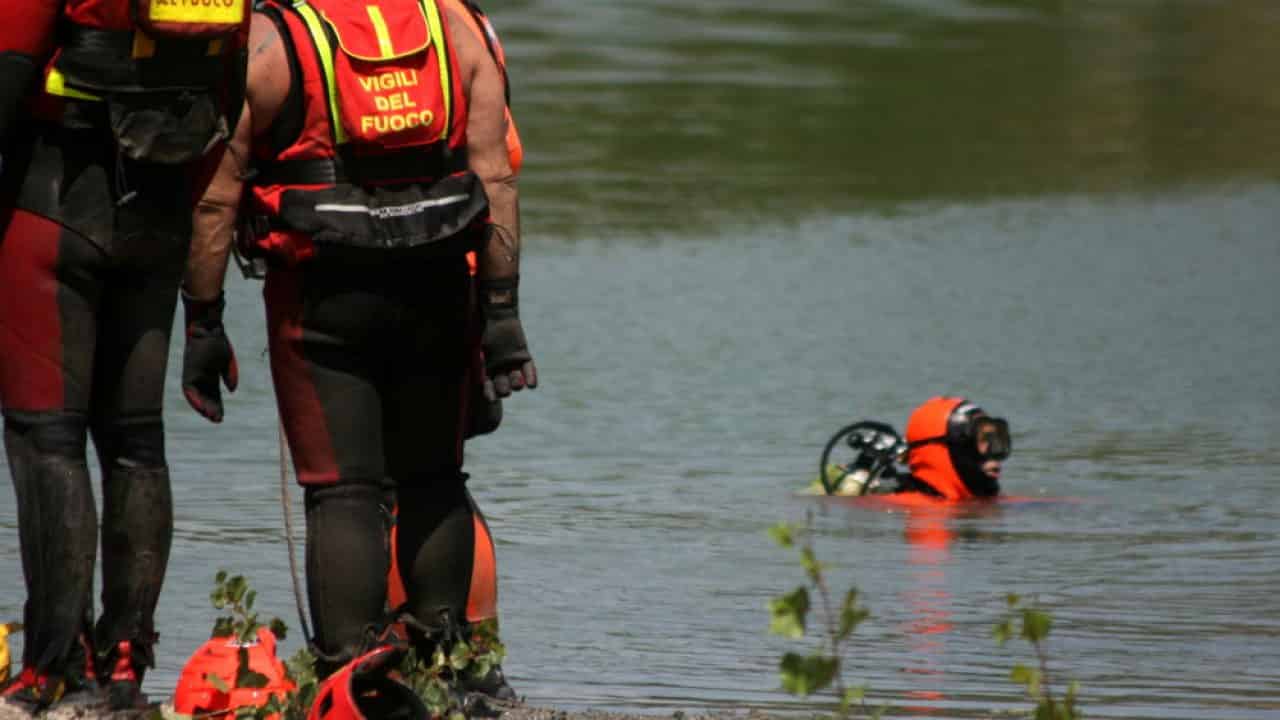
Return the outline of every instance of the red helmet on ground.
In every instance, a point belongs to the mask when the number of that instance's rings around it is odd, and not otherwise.
[[[411,688],[390,676],[403,656],[404,650],[390,645],[382,645],[351,661],[323,681],[317,692],[315,700],[307,716],[308,720],[379,720],[385,718],[400,720],[427,720],[431,715],[421,700]]]
[[[296,687],[287,674],[284,664],[276,656],[276,636],[265,628],[259,628],[256,643],[239,643],[232,637],[218,637],[210,639],[191,656],[181,672],[174,695],[174,711],[187,715],[232,711],[241,707],[263,707],[274,694],[282,703]],[[268,678],[265,686],[259,688],[237,687],[241,650],[247,654],[249,669]],[[223,691],[214,686],[208,679],[210,675],[217,676],[228,690]]]

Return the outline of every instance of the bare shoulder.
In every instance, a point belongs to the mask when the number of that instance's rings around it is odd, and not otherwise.
[[[487,50],[471,30],[469,26],[475,22],[460,2],[452,0],[438,0],[438,4],[446,13],[450,30],[450,36],[461,69],[468,78],[481,63],[487,60],[488,56]]]
[[[253,112],[255,135],[264,131],[274,120],[287,96],[292,78],[285,46],[275,22],[261,12],[254,12],[252,18],[249,43],[249,68],[247,84],[247,98]]]

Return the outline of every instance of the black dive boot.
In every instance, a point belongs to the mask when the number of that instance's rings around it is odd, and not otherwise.
[[[154,614],[166,570],[172,536],[172,498],[167,468],[116,467],[106,468],[102,530],[103,575],[102,614],[96,633],[99,656],[99,679],[107,688],[111,709],[127,709],[146,703],[140,688],[146,669],[154,666],[154,644],[158,637],[154,630]]]

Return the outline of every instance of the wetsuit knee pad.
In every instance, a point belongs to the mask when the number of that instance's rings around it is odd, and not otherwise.
[[[160,468],[166,466],[163,421],[159,413],[93,420],[92,429],[95,444],[104,467],[118,466],[129,467]]]
[[[84,460],[87,443],[87,421],[84,415],[71,412],[16,412],[4,413],[6,435],[23,444],[30,452],[39,457],[60,457],[73,460]]]

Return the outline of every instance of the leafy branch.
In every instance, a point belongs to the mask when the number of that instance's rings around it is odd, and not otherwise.
[[[1010,675],[1012,681],[1024,687],[1029,697],[1037,703],[1033,716],[1037,720],[1078,720],[1084,717],[1076,705],[1079,683],[1071,681],[1061,699],[1054,696],[1049,665],[1047,643],[1052,627],[1052,619],[1049,613],[1031,604],[1024,604],[1020,595],[1010,594],[1006,597],[1007,615],[993,628],[993,635],[998,645],[1003,646],[1015,633],[1031,645],[1037,658],[1037,667],[1032,667],[1019,663],[1012,668]]]
[[[463,679],[481,680],[505,658],[505,648],[497,638],[496,622],[483,622],[472,626],[467,638],[457,637],[440,642],[432,653],[429,663],[425,661],[413,650],[407,653],[401,664],[400,673],[404,680],[421,698],[433,717],[463,720],[471,713],[467,698],[456,690]]]
[[[210,595],[211,603],[216,610],[225,610],[231,614],[217,617],[211,636],[216,638],[221,637],[234,637],[238,643],[251,643],[255,641],[260,628],[267,627],[278,639],[283,640],[287,634],[287,626],[279,617],[273,617],[265,626],[258,621],[258,613],[253,611],[257,593],[249,587],[247,580],[241,575],[231,576],[224,570],[219,570],[215,576],[215,588]]]
[[[818,647],[807,655],[791,652],[785,653],[780,663],[782,688],[793,695],[806,696],[831,688],[837,699],[837,717],[848,718],[855,709],[866,712],[865,686],[848,688],[842,676],[842,659],[845,645],[856,629],[870,614],[867,609],[858,605],[858,591],[853,587],[846,592],[837,613],[824,573],[825,567],[817,558],[813,544],[812,516],[810,512],[804,525],[782,523],[771,528],[769,532],[774,541],[783,548],[797,550],[808,583],[771,600],[769,604],[771,614],[770,633],[794,639],[805,638],[812,602],[811,596],[816,595],[820,611],[818,623],[823,635]],[[870,713],[871,718],[879,718],[883,712],[882,708]]]

